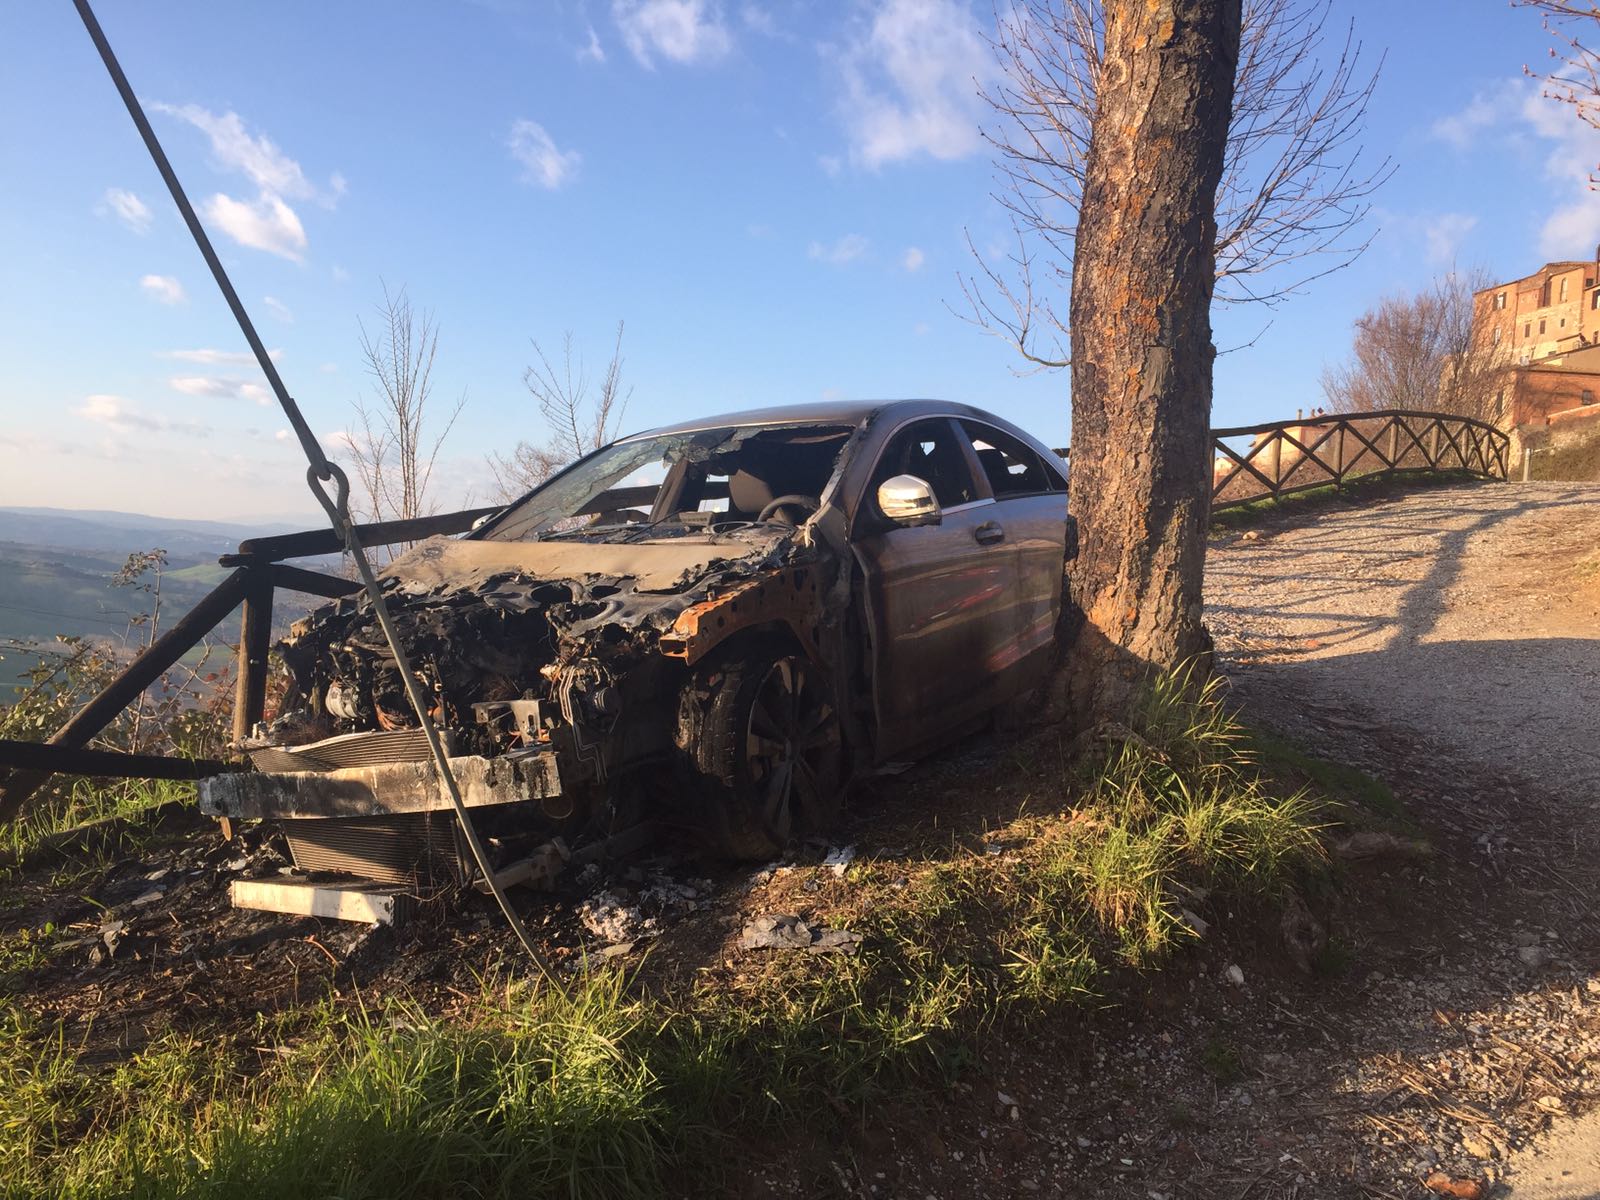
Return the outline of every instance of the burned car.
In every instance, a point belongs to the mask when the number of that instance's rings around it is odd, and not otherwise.
[[[906,401],[754,411],[673,425],[621,439],[581,459],[462,537],[428,539],[391,561],[380,581],[441,729],[465,801],[496,854],[507,861],[531,843],[604,835],[644,821],[696,824],[728,855],[770,857],[799,832],[827,826],[853,776],[875,764],[915,757],[1035,688],[1053,656],[1065,562],[1077,552],[1063,462],[1042,444],[996,416],[960,404]],[[369,601],[352,595],[311,612],[278,647],[290,677],[280,717],[246,744],[255,770],[206,781],[201,806],[218,817],[280,820],[299,867],[399,880],[465,868],[454,820]]]

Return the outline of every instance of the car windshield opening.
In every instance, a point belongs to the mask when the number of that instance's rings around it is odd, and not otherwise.
[[[635,525],[670,532],[760,520],[774,501],[801,496],[810,503],[782,505],[787,520],[810,515],[832,475],[840,452],[854,429],[840,426],[736,426],[626,440],[598,451],[519,500],[481,533],[487,539],[512,541],[619,531]]]

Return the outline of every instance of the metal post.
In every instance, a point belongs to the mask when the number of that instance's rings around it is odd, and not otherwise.
[[[274,592],[274,585],[270,567],[248,569],[241,621],[232,740],[237,743],[248,737],[264,715]]]

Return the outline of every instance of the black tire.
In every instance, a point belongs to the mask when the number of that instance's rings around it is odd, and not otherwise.
[[[761,861],[781,853],[797,834],[824,830],[836,819],[842,801],[845,757],[840,723],[833,695],[818,671],[798,654],[776,653],[739,658],[702,673],[692,689],[701,716],[688,751],[707,829],[718,851],[738,860]]]

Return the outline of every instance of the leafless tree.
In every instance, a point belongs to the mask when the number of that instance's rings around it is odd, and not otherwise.
[[[1330,66],[1323,63],[1330,0],[1246,0],[1222,181],[1217,192],[1216,299],[1272,305],[1359,256],[1371,239],[1360,235],[1372,193],[1393,171],[1388,159],[1370,166],[1362,161],[1360,143],[1377,72],[1362,69],[1360,44],[1349,27]],[[999,20],[992,42],[1005,80],[985,93],[999,125],[987,131],[1002,176],[998,200],[1010,213],[1014,247],[1001,257],[973,249],[979,274],[961,280],[969,319],[1012,344],[1035,369],[1068,366],[1069,325],[1052,299],[1068,293],[1076,251],[1090,144],[1106,77],[1106,14],[1113,0],[1018,0]]]
[[[414,310],[404,287],[393,293],[385,283],[374,330],[359,322],[361,355],[378,394],[370,399],[364,395],[353,403],[355,421],[346,433],[348,450],[367,501],[367,514],[374,520],[407,519],[430,514],[435,509],[429,494],[433,471],[442,445],[465,405],[465,394],[450,408],[436,433],[430,411],[433,384],[432,375],[438,344],[438,326],[430,312]]]
[[[1548,72],[1537,72],[1525,66],[1526,73],[1542,82],[1544,95],[1572,106],[1580,118],[1600,128],[1600,53],[1590,44],[1600,36],[1600,4],[1589,0],[1513,0],[1514,6],[1534,9],[1542,13],[1544,26],[1558,45],[1548,49],[1549,58],[1556,64]]]
[[[542,444],[520,440],[509,454],[491,453],[489,462],[502,501],[512,501],[544,481],[567,464],[615,439],[633,389],[622,390],[622,342],[625,323],[618,321],[612,354],[596,389],[593,385],[570,331],[564,335],[559,370],[536,341],[532,344],[537,361],[525,369],[524,382],[549,430],[549,439]]]
[[[1493,283],[1487,271],[1477,268],[1444,274],[1416,293],[1386,296],[1354,322],[1351,356],[1346,362],[1323,369],[1322,388],[1333,411],[1366,412],[1392,408],[1444,411],[1491,422],[1499,417],[1497,397],[1505,387],[1510,355],[1492,342],[1487,328],[1475,320],[1474,295]]]

